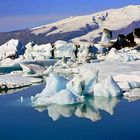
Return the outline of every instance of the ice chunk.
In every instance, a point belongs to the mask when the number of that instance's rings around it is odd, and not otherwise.
[[[6,43],[0,46],[1,53],[0,54],[0,60],[2,60],[6,58],[9,58],[14,59],[19,57],[19,56],[24,54],[25,48],[19,41],[20,40],[12,39],[10,40]]]
[[[94,52],[95,54],[99,53],[102,54],[108,52],[110,50],[108,48],[100,44],[94,44]]]
[[[66,85],[67,89],[68,89],[72,92],[77,95],[92,95],[94,91],[93,90],[94,85],[97,83],[98,79],[98,71],[97,71],[93,69],[88,69],[90,70],[82,70],[79,75],[75,77]]]
[[[106,29],[104,29],[103,32],[101,39],[101,42],[99,42],[103,45],[107,45],[109,42],[110,44],[110,42],[112,38],[112,32],[110,30]]]
[[[129,91],[124,93],[125,94],[123,94],[125,98],[129,100],[131,103],[131,101],[135,101],[140,99],[140,88],[136,88],[134,89]]]
[[[41,94],[45,95],[45,97],[49,97],[53,96],[63,89],[67,88],[66,87],[67,81],[68,83],[67,79],[66,79],[63,77],[53,73],[50,73],[49,77],[46,79],[46,86],[44,90],[43,90]]]
[[[55,45],[55,47],[54,54],[55,58],[61,58],[65,57],[68,58],[66,57],[71,58],[75,58],[76,57],[75,54],[76,46],[72,43],[68,43],[65,41],[57,40],[59,41],[56,41],[54,45]]]
[[[140,76],[136,75],[129,75],[123,74],[119,74],[113,77],[116,82],[117,80],[117,82],[121,89],[124,89],[122,90],[126,91],[130,89],[139,88],[140,86]]]
[[[38,78],[24,77],[16,75],[0,75],[0,88],[1,90],[8,89],[13,89],[29,86],[33,84],[31,83],[35,83],[42,82],[42,79]]]
[[[93,89],[95,85],[98,81],[98,75],[99,71],[95,69],[88,69],[90,70],[82,71],[82,75],[84,76],[82,76],[84,83],[84,90],[83,91],[84,95],[89,94],[91,94],[89,95],[93,94],[94,90]]]
[[[52,58],[52,51],[53,49],[50,43],[49,44],[37,45],[32,45],[31,41],[30,44],[29,42],[26,46],[26,50],[24,55],[25,59],[33,60],[33,59],[37,60],[41,60],[48,59]]]
[[[76,95],[81,95],[83,90],[82,85],[83,87],[82,82],[82,80],[80,76],[80,75],[76,76],[66,85],[66,86],[68,90],[69,90]]]
[[[120,88],[111,76],[108,76],[105,80],[100,83],[97,83],[94,87],[94,96],[100,96],[109,97],[113,97],[122,95],[122,92]]]
[[[83,98],[79,96],[79,97],[73,94],[73,93],[66,89],[62,90],[57,94],[49,98],[46,98],[46,103],[49,104],[53,104],[66,105],[75,104],[83,102],[85,100]]]
[[[45,68],[40,65],[34,64],[27,64],[21,63],[20,65],[22,68],[24,73],[27,74],[38,74],[42,75],[45,70]]]
[[[134,50],[128,50],[130,51],[126,50],[121,50],[119,51],[114,48],[112,48],[106,58],[106,60],[113,61],[127,62],[131,61],[140,60],[140,55],[138,51]]]
[[[79,60],[79,61],[83,62],[86,61],[89,55],[89,51],[90,43],[87,42],[83,43],[83,41],[80,45],[80,48],[78,50],[77,56]]]

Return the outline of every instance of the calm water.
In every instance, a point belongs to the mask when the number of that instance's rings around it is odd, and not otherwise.
[[[41,92],[45,85],[41,84],[21,91],[15,92],[15,94],[5,95],[0,96],[0,140],[91,140],[140,140],[140,101],[137,101],[129,103],[127,100],[121,99],[111,99],[95,98],[94,100],[91,98],[84,104],[76,106],[59,106],[53,105],[46,108],[40,108],[36,109],[31,106],[30,101],[30,96],[34,95],[37,93]],[[24,97],[23,103],[20,102],[20,96]]]

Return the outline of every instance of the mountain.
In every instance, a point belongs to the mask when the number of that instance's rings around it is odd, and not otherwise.
[[[28,29],[10,32],[0,33],[0,44],[2,44],[11,39],[18,39],[25,44],[32,40],[36,41],[37,44],[52,43],[53,43],[57,40],[61,40],[70,41],[76,42],[85,40],[92,41],[94,40],[97,41],[99,40],[103,29],[107,28],[113,31],[113,37],[116,38],[117,34],[121,33],[126,34],[130,32],[135,28],[140,26],[140,5],[129,5],[129,6],[117,9],[111,9],[96,13],[89,15],[84,16],[70,17],[60,21],[50,24],[45,25],[31,29]]]

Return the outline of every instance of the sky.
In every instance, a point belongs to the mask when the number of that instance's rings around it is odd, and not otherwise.
[[[112,8],[118,8],[123,7],[129,5],[133,5],[140,4],[140,0],[0,0],[0,32],[4,32],[11,31],[28,28],[32,28],[35,27],[54,22],[67,17],[72,16],[84,15],[91,14],[95,12],[104,10]]]

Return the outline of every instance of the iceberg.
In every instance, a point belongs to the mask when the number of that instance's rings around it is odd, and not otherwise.
[[[99,96],[108,97],[112,97],[121,96],[122,94],[122,92],[120,88],[117,84],[112,77],[113,76],[108,76],[105,80],[101,82],[96,84],[94,87],[94,96]]]
[[[55,95],[49,98],[46,98],[46,104],[51,104],[66,105],[70,105],[79,103],[84,102],[84,98],[79,96],[74,95],[73,93],[66,89],[64,89],[62,90]]]
[[[19,56],[24,54],[25,48],[20,42],[21,41],[14,39],[12,39],[10,40],[4,44],[0,46],[1,53],[0,54],[0,60],[2,61],[4,59],[8,58],[15,59],[19,57]]]
[[[38,94],[33,98],[32,99],[34,105],[37,106],[43,106],[49,104],[57,104],[61,105],[74,104],[81,102],[85,101],[84,100],[83,97],[77,96],[67,89],[66,90],[66,85],[68,82],[68,80],[63,77],[53,73],[51,73],[47,79],[46,81],[47,83],[45,89],[39,94]]]
[[[79,73],[80,74],[76,76],[66,85],[67,89],[68,89],[72,92],[77,95],[92,95],[94,91],[93,90],[94,85],[97,83],[98,79],[98,71],[97,71],[93,69],[90,69],[85,71],[83,70]]]
[[[34,60],[40,60],[49,59],[53,57],[52,55],[52,51],[53,49],[50,43],[42,45],[36,45],[38,44],[34,45],[30,42],[25,46],[26,48],[26,50],[24,55],[25,59]]]
[[[55,46],[54,51],[54,57],[57,58],[64,58],[62,57],[71,58],[75,58],[76,56],[75,57],[76,46],[72,43],[68,43],[65,41],[64,41],[59,40],[55,42],[54,45]]]

